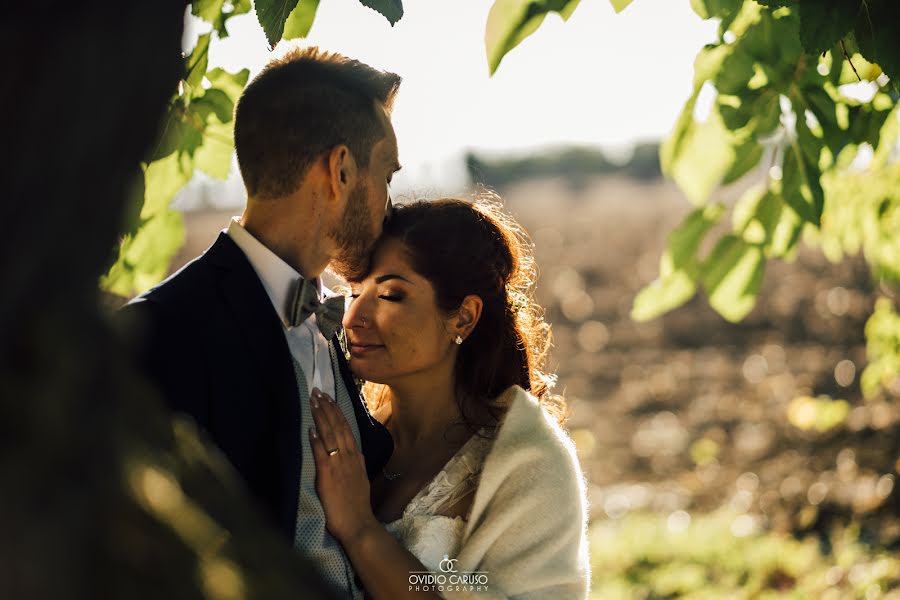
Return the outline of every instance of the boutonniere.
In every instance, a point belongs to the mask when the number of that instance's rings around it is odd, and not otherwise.
[[[349,371],[349,364],[351,357],[345,329],[341,328],[336,334],[338,340],[338,344],[348,366]],[[362,390],[366,380],[359,379],[355,377],[351,377],[359,394],[362,395]]]
[[[337,333],[338,342],[339,342],[340,349],[345,359],[349,362],[351,357],[347,340],[346,331],[344,328],[340,328]]]

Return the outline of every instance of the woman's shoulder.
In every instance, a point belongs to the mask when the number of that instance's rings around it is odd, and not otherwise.
[[[576,455],[574,444],[553,416],[546,413],[536,398],[521,388],[509,388],[503,395],[502,400],[508,403],[508,409],[485,460],[473,503],[468,535],[487,521],[504,525],[553,506],[553,517],[541,520],[540,530],[552,529],[559,530],[552,535],[569,535],[569,528],[579,529],[586,520],[587,508],[585,480]]]
[[[575,447],[570,437],[553,416],[546,412],[535,397],[519,386],[512,386],[498,398],[507,408],[486,461],[485,470],[490,462],[493,469],[507,472],[524,469],[535,469],[545,474],[549,471],[557,473],[554,479],[580,473]]]
[[[511,443],[525,441],[531,444],[545,444],[567,450],[574,449],[574,445],[570,437],[554,416],[547,412],[536,397],[519,386],[513,385],[504,392],[499,400],[507,407],[497,435],[498,440],[503,439],[505,443]]]

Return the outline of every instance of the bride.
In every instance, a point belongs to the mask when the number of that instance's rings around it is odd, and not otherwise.
[[[329,397],[314,390],[311,400],[315,425],[309,433],[317,470],[316,488],[324,507],[327,529],[340,541],[365,589],[373,599],[426,598],[524,598],[583,599],[588,595],[590,570],[587,548],[585,486],[573,445],[561,426],[565,408],[561,398],[550,394],[551,377],[539,371],[549,345],[549,329],[531,295],[535,272],[527,238],[493,200],[443,200],[398,206],[379,242],[364,280],[351,283],[352,300],[343,320],[354,374],[366,381],[373,414],[391,431],[395,449],[383,473],[369,484],[364,461],[346,421]]]

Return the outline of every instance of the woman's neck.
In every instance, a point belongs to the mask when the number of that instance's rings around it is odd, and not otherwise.
[[[391,405],[389,427],[396,447],[401,449],[418,447],[425,444],[431,444],[443,439],[450,425],[460,422],[461,415],[457,402],[454,386],[450,377],[418,377],[413,380],[392,383],[388,386]]]

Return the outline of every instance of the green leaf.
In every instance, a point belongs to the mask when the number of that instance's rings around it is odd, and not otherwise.
[[[865,59],[862,55],[857,52],[850,55],[849,59],[844,58],[842,54],[837,54],[839,62],[838,76],[835,84],[840,85],[856,83],[860,80],[867,81],[875,81],[883,73],[882,68],[878,65]],[[852,43],[848,40],[845,44],[846,48]]]
[[[813,131],[807,123],[805,113],[807,109],[802,105],[798,103],[797,107],[799,111],[796,127],[797,141],[807,164],[818,167],[822,164],[822,153],[824,146],[821,124],[817,128],[817,133]]]
[[[226,26],[227,20],[235,16],[249,12],[252,8],[250,0],[193,0],[192,5],[192,14],[210,23],[216,31],[220,39],[228,38],[228,32]]]
[[[718,45],[710,44],[700,50],[695,58],[693,65],[694,69],[694,77],[693,82],[695,93],[699,90],[703,83],[714,78],[721,71],[722,65],[732,50],[729,46],[722,44]]]
[[[199,114],[204,123],[208,122],[209,115],[215,115],[219,122],[226,123],[233,119],[234,103],[225,91],[217,88],[211,88],[205,91],[203,96],[193,101],[189,107],[189,113],[193,112]]]
[[[235,105],[247,82],[249,77],[249,70],[245,69],[233,74],[226,71],[221,68],[216,68],[206,73],[206,77],[209,81],[212,87],[219,89],[226,93],[231,100]]]
[[[639,292],[634,301],[631,313],[633,319],[639,321],[649,320],[676,308],[686,302],[695,294],[698,265],[696,254],[700,243],[705,235],[720,219],[724,213],[724,207],[720,204],[712,204],[694,210],[686,217],[682,224],[670,233],[665,250],[660,261],[660,274],[658,278]]]
[[[191,178],[193,174],[193,165],[188,155],[176,152],[161,160],[155,161],[146,166],[144,174],[145,180],[144,202],[140,217],[145,220],[167,209],[175,195]]]
[[[727,185],[738,180],[758,165],[763,155],[763,146],[757,143],[754,140],[750,139],[734,148],[734,160],[728,171],[723,175],[721,185]]]
[[[393,27],[402,17],[404,12],[401,0],[360,0],[360,3],[378,12],[384,16]]]
[[[311,29],[319,4],[319,0],[299,0],[298,4],[290,14],[285,24],[283,38],[288,40],[306,37]]]
[[[526,38],[537,30],[549,12],[558,12],[566,21],[578,5],[579,0],[495,0],[487,19],[485,42],[489,71],[491,75],[495,73],[503,57]]]
[[[767,91],[763,93],[754,106],[755,113],[752,123],[752,131],[757,140],[761,136],[765,136],[773,132],[780,124],[782,114],[778,94]]]
[[[875,168],[882,168],[886,166],[897,145],[898,140],[900,140],[900,105],[896,105],[888,114],[885,119],[879,134],[879,142],[875,150],[872,165]]]
[[[660,146],[660,159],[662,170],[666,173],[671,173],[679,157],[691,138],[697,125],[693,117],[693,112],[703,84],[712,78],[720,68],[724,60],[730,51],[729,47],[725,45],[706,45],[697,55],[694,61],[694,90],[692,95],[685,104],[672,132]]]
[[[713,81],[717,90],[723,94],[740,95],[747,90],[749,82],[754,75],[754,57],[739,46],[730,52],[724,59]]]
[[[783,199],[778,197],[777,204],[780,209],[778,220],[771,235],[770,239],[766,246],[766,250],[769,256],[778,257],[786,257],[792,254],[796,248],[803,230],[804,223],[796,213],[792,210],[785,208]]]
[[[803,89],[803,95],[807,102],[809,108],[826,132],[838,130],[837,108],[834,100],[822,87],[808,86]]]
[[[184,121],[185,110],[179,105],[171,107],[164,118],[162,130],[152,152],[148,158],[150,162],[157,161],[167,156],[180,149],[184,146],[186,137],[190,134],[190,128]]]
[[[817,56],[830,49],[836,45],[840,39],[848,33],[855,22],[861,7],[861,0],[829,0],[826,4],[819,0],[800,0],[799,5],[800,29],[800,39],[805,51],[810,55]]]
[[[123,229],[126,234],[134,234],[140,226],[141,221],[140,216],[144,202],[145,182],[144,175],[144,171],[142,167],[136,167],[132,184],[129,187],[125,205],[125,215],[123,221],[124,224]]]
[[[191,10],[192,14],[210,23],[214,23],[221,16],[226,0],[194,0],[191,4]]]
[[[720,18],[727,17],[734,14],[740,9],[743,4],[743,0],[691,0],[691,5],[694,11],[703,19],[707,19],[716,17]]]
[[[287,18],[297,5],[298,0],[256,0],[256,6],[257,18],[265,33],[270,48],[274,48],[275,46],[282,38]]]
[[[878,64],[891,79],[895,86],[895,91],[900,91],[897,86],[900,81],[900,38],[896,31],[896,25],[900,20],[900,3],[892,0],[883,0],[879,2],[869,0],[863,3],[863,7],[856,21],[853,36],[858,44],[860,51],[867,60]]]
[[[734,233],[740,233],[747,225],[753,217],[765,195],[769,193],[769,188],[765,185],[760,183],[752,186],[746,190],[736,202],[732,214],[732,221]]]
[[[757,3],[770,8],[776,8],[788,6],[792,6],[796,5],[799,0],[756,0]]]
[[[860,381],[862,390],[866,398],[871,398],[883,387],[890,387],[900,375],[900,315],[894,309],[893,303],[889,298],[881,297],[876,301],[874,310],[865,325],[865,331],[867,343],[867,356],[869,363],[863,372]]]
[[[750,122],[754,115],[753,106],[751,102],[743,101],[741,97],[732,95],[719,94],[716,100],[717,108],[727,129],[734,131],[742,129]]]
[[[765,258],[760,246],[748,243],[735,235],[729,233],[719,241],[703,265],[701,279],[709,299],[710,305],[721,315],[729,321],[736,322],[744,318],[753,308],[761,284],[765,266]]]
[[[119,258],[101,280],[101,286],[110,292],[126,298],[145,291],[162,280],[168,272],[170,262],[184,241],[185,233],[182,213],[171,210],[167,210],[143,223],[140,229],[133,235],[129,235],[124,238],[120,247]]]
[[[696,283],[687,273],[680,271],[664,278],[658,278],[641,290],[635,297],[630,315],[632,319],[639,322],[648,321],[677,308],[692,298],[696,292]]]
[[[207,126],[204,132],[202,145],[198,147],[193,156],[195,167],[212,176],[222,180],[227,179],[231,169],[234,150],[233,133],[233,123],[212,123]]]
[[[616,13],[621,13],[630,3],[631,5],[632,0],[610,0],[611,3]]]
[[[846,133],[851,143],[868,143],[874,147],[878,147],[881,130],[891,110],[877,110],[874,102],[849,108],[849,128]],[[893,107],[893,100],[889,105]]]
[[[736,204],[732,215],[733,231],[747,243],[762,246],[768,256],[783,257],[793,250],[798,240],[802,227],[802,223],[793,211],[785,208],[783,199],[766,186],[760,184],[747,190]]]
[[[712,192],[732,170],[738,159],[735,147],[737,141],[731,131],[726,128],[718,111],[714,109],[707,120],[701,123],[694,122],[688,112],[688,124],[682,131],[673,133],[663,144],[660,152],[662,168],[676,183],[689,200],[696,205],[703,204]],[[684,110],[693,109],[692,103]]]
[[[197,43],[191,53],[187,58],[184,79],[186,84],[193,88],[197,88],[200,84],[206,72],[208,60],[208,53],[211,34],[208,33],[199,37]]]
[[[786,149],[782,169],[782,194],[785,201],[797,214],[804,221],[820,226],[822,213],[824,205],[824,193],[820,181],[821,173],[816,165],[808,163],[803,152],[799,147],[798,143],[793,143]]]
[[[694,209],[685,219],[682,224],[671,232],[668,239],[666,250],[661,260],[661,274],[667,275],[678,270],[691,269],[699,244],[711,227],[718,223],[725,211],[724,206],[718,203]]]

